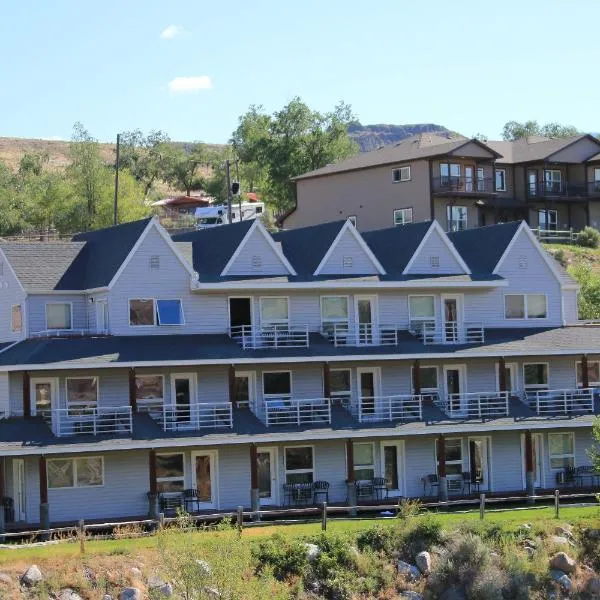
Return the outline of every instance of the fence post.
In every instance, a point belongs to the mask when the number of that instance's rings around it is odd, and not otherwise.
[[[327,502],[324,501],[322,504],[322,512],[321,527],[322,531],[326,531],[327,527]]]
[[[237,526],[238,534],[240,535],[242,534],[243,524],[243,506],[237,506]]]
[[[560,499],[560,494],[558,489],[555,490],[554,498],[555,518],[559,519]]]
[[[485,509],[485,494],[483,493],[481,494],[480,495],[480,519],[482,520],[484,519]]]
[[[160,530],[164,529],[164,524],[165,516],[163,512],[162,512],[160,513],[159,514],[159,520],[158,518],[159,524],[159,528]]]
[[[80,554],[83,555],[85,554],[85,524],[83,519],[78,521],[78,534],[80,542]]]

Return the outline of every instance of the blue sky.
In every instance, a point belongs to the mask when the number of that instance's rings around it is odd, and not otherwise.
[[[249,104],[262,104],[270,113],[298,95],[316,110],[329,111],[340,99],[350,104],[361,123],[403,123],[434,122],[469,135],[481,132],[495,139],[507,120],[559,121],[587,131],[598,131],[599,90],[598,47],[600,4],[597,0],[506,0],[501,3],[465,0],[394,1],[324,0],[283,1],[125,0],[84,1],[80,0],[0,0],[0,136],[70,138],[73,123],[79,119],[100,140],[113,140],[117,131],[163,129],[175,140],[225,142]]]

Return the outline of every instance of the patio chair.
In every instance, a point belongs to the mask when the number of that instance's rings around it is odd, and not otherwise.
[[[302,506],[308,506],[313,498],[313,483],[298,483],[294,485],[294,499],[296,503]]]
[[[170,494],[172,495],[159,495],[159,508],[162,513],[166,515],[169,514],[176,514],[178,509],[182,508],[183,504],[183,499],[181,494],[175,494],[177,495]]]
[[[4,514],[5,522],[14,522],[14,500],[10,497],[3,497],[1,500],[4,510]]]
[[[389,482],[386,478],[382,477],[376,477],[372,479],[372,484],[374,492],[375,498],[379,500],[387,499],[389,492]]]
[[[435,488],[439,489],[439,478],[437,474],[428,474],[422,478],[423,484],[423,492],[424,496],[434,496],[433,491]],[[429,494],[425,491],[429,488]]]
[[[355,482],[356,495],[357,501],[366,500],[371,500],[374,495],[374,489],[373,484],[371,480],[360,480]]]
[[[198,493],[196,489],[187,489],[183,491],[183,505],[186,512],[190,513],[195,511],[199,511],[199,498]]]
[[[294,500],[295,485],[290,483],[284,483],[283,486],[283,497],[284,503],[283,501],[284,506],[291,506]]]
[[[315,481],[313,484],[313,503],[316,504],[319,502],[319,499],[328,503],[329,501],[328,491],[330,486],[329,482],[325,481]]]

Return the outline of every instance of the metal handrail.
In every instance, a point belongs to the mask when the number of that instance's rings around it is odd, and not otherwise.
[[[271,348],[275,349],[283,347],[287,348],[296,347],[309,347],[309,330],[308,325],[296,326],[292,326],[285,324],[278,324],[278,325],[255,327],[251,325],[244,325],[231,327],[229,331],[230,337],[242,345],[243,349]]]
[[[67,408],[53,409],[46,411],[41,416],[50,421],[53,433],[58,437],[83,434],[100,435],[104,434],[131,433],[133,429],[132,412],[130,406],[117,406],[93,407],[82,405],[72,405]]]
[[[203,403],[163,405],[162,414],[157,416],[164,431],[197,430],[211,428],[227,428],[231,429],[233,427],[232,404],[229,402],[221,402],[211,403],[207,402]]]
[[[388,324],[356,323],[352,324],[344,323],[333,323],[322,327],[322,334],[330,340],[336,347],[343,346],[377,346],[398,345],[398,331],[407,327],[402,327],[398,324]]]
[[[78,328],[76,329],[49,329],[36,331],[29,334],[30,338],[47,337],[80,337],[90,335],[106,335],[109,331],[105,328],[101,329],[95,328]]]
[[[449,175],[447,176],[441,176],[433,179],[433,192],[453,192],[476,193],[494,193],[493,181],[491,177],[464,176],[466,175],[454,176]]]
[[[331,424],[331,404],[329,398],[300,399],[285,397],[281,398],[272,398],[264,400],[265,410],[265,423],[267,427],[274,425],[299,425],[322,423]]]
[[[438,397],[437,403],[444,412],[451,418],[484,418],[491,417],[508,416],[510,411],[509,404],[510,392],[506,391],[495,391],[491,392],[483,392],[461,393],[448,394],[444,397]]]
[[[526,390],[524,394],[526,402],[538,415],[553,414],[592,414],[594,411],[594,388],[576,388],[577,389],[531,390]]]
[[[359,396],[356,409],[351,411],[356,418],[361,422],[394,421],[398,420],[405,421],[413,421],[422,420],[422,396],[415,394],[408,394],[404,395],[382,396]]]
[[[422,340],[424,344],[444,344],[467,343],[483,343],[485,340],[485,330],[482,322],[467,322],[461,323],[457,321],[446,321],[440,325],[434,320],[412,320],[409,327],[410,332]]]

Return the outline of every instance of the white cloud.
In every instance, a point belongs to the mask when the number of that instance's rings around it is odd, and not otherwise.
[[[208,75],[199,76],[177,77],[168,83],[168,88],[171,93],[182,93],[197,92],[200,90],[205,90],[212,89],[212,81]]]
[[[160,38],[169,40],[181,35],[185,32],[184,28],[179,25],[170,25],[164,29],[161,33]]]

